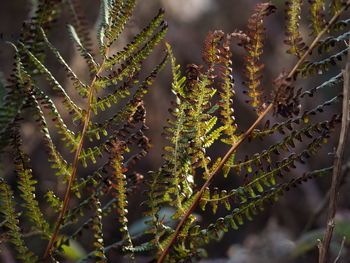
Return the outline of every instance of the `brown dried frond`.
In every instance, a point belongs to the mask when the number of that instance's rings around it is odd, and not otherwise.
[[[295,88],[292,84],[291,78],[289,78],[287,72],[282,72],[273,82],[275,88],[273,96],[274,112],[275,115],[280,115],[283,117],[292,117],[293,115],[297,115],[300,111],[300,106],[298,93],[299,95],[300,90],[295,93]]]

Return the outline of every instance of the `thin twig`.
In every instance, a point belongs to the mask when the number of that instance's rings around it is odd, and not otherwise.
[[[345,244],[346,239],[345,235],[342,240],[341,246],[339,250],[338,254],[335,260],[334,259],[334,263],[338,263],[339,259],[340,261],[341,254]]]
[[[340,134],[339,141],[335,155],[334,162],[334,168],[332,177],[332,181],[330,191],[330,198],[327,225],[323,240],[319,247],[320,254],[319,259],[319,263],[326,263],[328,258],[329,248],[331,241],[335,224],[335,217],[337,206],[338,195],[339,191],[340,177],[342,168],[342,164],[348,135],[350,120],[350,52],[348,58],[345,69],[343,72],[344,78],[343,99],[342,118],[342,122]]]
[[[307,232],[314,224],[316,221],[322,214],[327,208],[329,204],[330,196],[330,190],[328,190],[326,194],[321,203],[316,210],[312,215],[306,224],[302,232],[303,233]],[[350,171],[350,161],[348,161],[342,168],[342,173],[341,173],[339,189],[346,183],[346,178],[348,175]]]
[[[225,155],[217,167],[208,177],[207,181],[203,185],[199,191],[195,194],[196,196],[191,205],[182,218],[176,228],[170,240],[158,259],[157,263],[162,263],[165,259],[170,250],[170,249],[175,242],[182,229],[183,226],[187,220],[199,203],[203,194],[205,190],[211,183],[216,176],[223,167],[230,157],[244,141],[248,138],[251,133],[260,123],[268,114],[275,106],[271,102],[252,125],[229,150]],[[324,28],[316,37],[311,44],[308,49],[304,54],[298,61],[289,73],[287,78],[292,78],[296,73],[301,64],[304,62],[308,55],[310,55],[324,34],[328,32],[331,27],[337,20],[340,16],[350,5],[350,0],[348,0],[339,12],[335,14]]]

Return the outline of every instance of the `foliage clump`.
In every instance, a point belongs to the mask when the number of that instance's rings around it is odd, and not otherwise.
[[[102,0],[96,35],[99,50],[95,51],[77,0],[61,1],[40,1],[34,16],[24,27],[21,38],[11,45],[15,52],[13,73],[6,87],[7,94],[1,103],[0,134],[1,155],[8,148],[15,157],[14,165],[22,207],[18,206],[12,188],[5,178],[0,179],[1,210],[2,226],[20,261],[27,262],[52,261],[57,262],[61,259],[64,248],[83,233],[91,233],[93,240],[92,252],[78,262],[106,262],[110,249],[119,248],[120,253],[132,257],[150,252],[161,262],[184,262],[205,256],[204,247],[213,240],[220,240],[229,229],[237,229],[280,198],[286,191],[310,179],[328,174],[332,167],[328,167],[291,178],[287,175],[300,164],[305,164],[328,142],[340,120],[340,114],[327,115],[323,114],[330,105],[336,104],[341,96],[341,91],[333,91],[336,95],[325,101],[317,101],[317,106],[311,110],[305,107],[309,98],[331,87],[335,90],[344,81],[337,63],[349,52],[343,41],[349,37],[348,22],[345,15],[350,2],[332,1],[329,15],[323,1],[286,0],[286,50],[297,63],[288,71],[284,71],[273,81],[274,91],[269,95],[262,80],[265,75],[263,58],[264,42],[267,37],[264,22],[278,9],[269,2],[258,4],[249,19],[245,30],[228,33],[218,30],[208,33],[202,52],[203,65],[191,64],[184,69],[178,65],[170,44],[165,44],[165,54],[144,78],[140,78],[144,62],[164,39],[168,27],[162,10],[120,51],[112,53],[112,49],[134,12],[136,0]],[[173,77],[171,88],[174,98],[164,135],[167,140],[161,167],[146,176],[145,211],[147,230],[141,233],[143,244],[129,232],[128,211],[128,197],[143,177],[134,172],[134,165],[149,152],[150,142],[145,133],[147,129],[144,97],[169,60]],[[65,196],[58,196],[53,189],[47,189],[46,200],[55,218],[46,218],[35,194],[39,184],[30,166],[30,156],[23,151],[21,125],[28,112],[39,127],[47,153],[47,161],[66,188]],[[67,26],[68,33],[75,47],[84,60],[90,80],[86,83],[74,72],[50,39],[49,33],[64,4],[69,5],[73,23]],[[232,52],[233,42],[244,49],[244,84],[256,120],[249,129],[244,130],[237,126],[240,117],[236,113],[238,66]],[[76,93],[73,98],[45,64],[46,51],[52,53],[65,71]],[[265,148],[240,160],[236,155],[240,145],[247,139],[253,144],[279,132],[281,139]],[[30,230],[48,244],[41,256],[30,250],[21,228],[23,218],[29,218]],[[122,239],[108,247],[104,239],[103,218],[111,213],[117,215],[116,225]],[[337,75],[312,88],[297,88],[304,78],[324,74],[331,69],[338,70]],[[233,177],[244,178],[239,186],[222,189],[210,185],[220,175],[229,180]],[[307,44],[300,28],[304,7],[310,12],[311,42]],[[198,207],[202,210],[210,209],[218,219],[204,226],[196,217],[194,212]],[[161,216],[162,209],[170,207],[174,210],[170,221],[178,222],[175,228]],[[217,147],[229,148],[223,157],[213,156],[210,150]],[[54,132],[58,133],[64,143],[64,147],[52,138]],[[59,107],[51,96],[54,92],[61,100],[63,107]],[[93,172],[84,178],[81,171],[87,168]],[[113,107],[113,115],[109,116],[105,111]],[[63,151],[68,150],[73,154],[69,159]],[[259,125],[266,116],[270,118],[264,125]],[[74,208],[69,205],[74,198],[77,204]],[[66,118],[61,111],[66,111],[70,117]]]

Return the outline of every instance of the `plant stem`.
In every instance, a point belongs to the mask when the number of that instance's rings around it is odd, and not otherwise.
[[[327,225],[323,240],[319,247],[320,254],[319,259],[319,263],[326,263],[328,258],[329,253],[329,249],[335,225],[335,215],[336,213],[338,196],[342,169],[342,165],[346,144],[348,137],[349,128],[350,122],[350,52],[348,58],[345,69],[343,72],[344,77],[343,94],[342,122],[338,145],[335,155],[334,162],[334,166],[330,191],[330,198],[328,212]]]
[[[172,237],[158,259],[157,263],[162,263],[165,259],[170,250],[170,249],[175,242],[182,229],[183,226],[196,207],[197,207],[205,190],[211,183],[216,176],[231,156],[243,142],[248,138],[251,133],[260,123],[268,114],[274,107],[273,103],[270,103],[251,126],[240,138],[228,151],[223,158],[217,167],[208,177],[208,178],[201,188],[196,194],[196,197],[189,208],[184,215],[178,224]],[[315,38],[311,44],[308,49],[298,61],[289,73],[287,78],[292,78],[296,73],[301,64],[304,62],[308,55],[310,55],[315,47],[316,47],[319,41],[323,36],[337,20],[340,16],[350,5],[350,0],[348,0],[346,3],[338,13],[334,15],[325,27]]]
[[[108,57],[108,53],[109,49],[106,49],[106,53],[100,66],[91,82],[89,87],[88,102],[83,128],[81,133],[81,137],[75,154],[72,166],[72,172],[67,185],[66,189],[63,203],[62,208],[56,222],[54,231],[50,239],[45,252],[43,259],[45,261],[51,253],[54,244],[56,240],[61,226],[68,208],[69,202],[71,197],[72,189],[76,176],[79,162],[79,158],[83,147],[85,135],[88,128],[91,117],[92,109],[91,105],[94,97],[95,85],[96,80],[98,75],[103,71],[106,57]]]

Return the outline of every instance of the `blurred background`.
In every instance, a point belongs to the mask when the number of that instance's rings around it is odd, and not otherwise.
[[[288,193],[276,204],[237,231],[231,231],[218,243],[212,243],[207,249],[210,257],[202,262],[229,262],[233,263],[274,262],[317,262],[317,239],[321,238],[325,224],[326,209],[321,208],[330,184],[330,177],[310,181]],[[200,64],[203,42],[208,31],[219,29],[229,32],[245,29],[246,23],[256,4],[260,2],[256,0],[142,0],[139,4],[125,32],[115,48],[120,49],[157,13],[159,8],[165,8],[169,29],[166,40],[172,45],[179,64],[185,69],[186,65],[192,63]],[[161,166],[163,149],[166,142],[162,133],[169,114],[167,110],[174,99],[171,93],[171,76],[169,66],[158,78],[146,98],[148,133],[152,143],[152,149],[146,158],[140,162],[135,169],[147,178],[147,171],[157,170]],[[286,54],[287,46],[283,44],[285,23],[285,1],[273,0],[278,12],[266,19],[267,37],[264,55],[264,62],[266,67],[263,81],[266,94],[270,94],[272,81],[284,69],[288,70],[296,62],[295,58]],[[4,41],[18,39],[23,21],[30,18],[33,1],[16,0],[8,1],[2,0],[0,12],[0,31],[2,38],[0,45],[0,71],[6,80],[11,73],[13,62],[13,50]],[[23,129],[25,151],[31,156],[34,175],[40,182],[38,197],[42,199],[42,194],[48,189],[52,189],[61,197],[65,191],[63,185],[57,183],[57,179],[46,163],[47,156],[42,143],[42,138],[35,123],[27,116]],[[49,36],[50,40],[58,48],[77,74],[84,79],[88,79],[84,62],[77,53],[66,33],[66,25],[69,20],[69,12],[64,8]],[[233,60],[236,95],[234,103],[236,118],[240,131],[244,131],[255,118],[255,114],[244,101],[248,98],[243,94],[244,87],[242,83],[243,48],[233,44]],[[347,247],[350,241],[350,215],[349,210],[350,186],[345,180],[342,185],[337,216],[338,224],[332,249],[335,255],[338,253],[343,236],[347,237],[340,262],[350,262]],[[338,138],[338,130],[316,158],[290,172],[291,178],[310,170],[332,165],[332,154]],[[136,232],[143,228],[142,210],[143,192],[146,188],[142,185],[129,199],[129,220],[132,231]],[[99,1],[85,0],[81,4],[91,30],[92,39],[95,39],[95,26],[99,8]],[[247,143],[241,147],[237,159],[244,159],[245,155],[257,152],[273,142],[281,139],[280,135],[273,135],[263,142]],[[46,64],[73,97],[76,98],[65,77],[65,73],[54,58],[48,54]],[[115,217],[111,215],[105,219],[104,226],[107,245],[118,240]],[[313,108],[319,100],[325,101],[341,91],[340,86],[326,91],[313,100],[308,99],[303,102],[303,109]],[[15,187],[16,180],[11,163],[12,158],[9,154],[3,161],[2,174]],[[298,83],[301,87],[308,89],[337,74],[343,64],[339,64],[338,68],[327,75]],[[226,180],[218,178],[214,183],[217,187],[230,189],[241,181],[233,176]],[[11,251],[7,245],[1,246],[0,262],[16,262]],[[145,64],[145,72],[149,72],[158,60],[164,48],[160,47]],[[87,238],[76,245],[82,255],[89,250],[91,239]],[[219,216],[208,211],[200,215],[204,226]],[[321,118],[325,119],[341,110],[339,104],[327,110]],[[307,44],[309,39],[308,28],[309,20],[304,19],[301,27]],[[119,262],[117,253],[112,252],[110,256],[111,262]],[[222,155],[228,148],[217,148],[213,154]],[[43,244],[38,242],[28,246],[37,246],[36,250],[41,251]],[[84,177],[92,171],[80,170],[79,176]],[[53,133],[54,141],[59,144],[57,134]],[[277,121],[270,117],[272,123]],[[68,258],[66,262],[74,262]],[[305,13],[307,19],[307,9]]]

